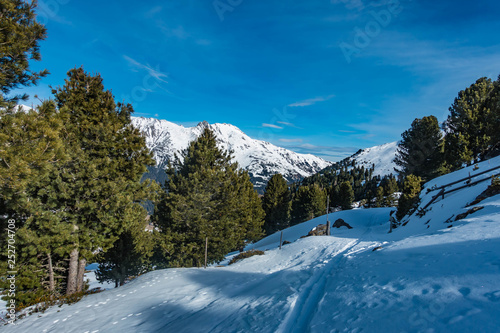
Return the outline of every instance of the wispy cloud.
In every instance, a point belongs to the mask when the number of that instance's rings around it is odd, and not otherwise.
[[[301,107],[313,105],[317,103],[326,101],[336,96],[334,95],[330,95],[326,96],[322,96],[304,100],[287,105],[290,107]]]
[[[302,129],[301,128],[292,123],[283,121],[277,121],[277,123],[282,125],[298,129]]]
[[[142,69],[147,71],[149,75],[150,75],[157,80],[166,83],[168,83],[167,79],[168,75],[164,73],[159,70],[159,66],[158,65],[156,69],[152,68],[149,64],[143,64],[137,61],[126,55],[123,55],[123,58],[129,62],[129,64],[137,68]]]
[[[303,142],[303,139],[298,138],[294,139],[286,139],[282,138],[278,140],[281,142],[288,143],[299,143]]]
[[[283,129],[283,127],[277,125],[265,123],[262,123],[262,127],[268,128],[279,129]]]

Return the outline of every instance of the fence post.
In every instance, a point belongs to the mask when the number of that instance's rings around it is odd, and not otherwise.
[[[326,226],[327,230],[326,231],[326,235],[329,236],[331,235],[330,226],[330,222],[328,218],[329,210],[329,197],[327,194],[327,203],[326,216],[327,222]]]
[[[206,237],[205,250],[205,265],[204,267],[206,270],[207,266],[208,250],[208,237]]]

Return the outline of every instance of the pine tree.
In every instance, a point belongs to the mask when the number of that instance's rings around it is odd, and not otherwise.
[[[394,163],[400,168],[395,170],[400,173],[403,177],[412,174],[419,176],[427,180],[434,178],[439,175],[443,160],[443,156],[442,152],[443,146],[443,141],[437,118],[433,116],[428,116],[421,119],[415,119],[412,123],[411,128],[405,131],[402,135],[402,139],[398,144],[397,154]]]
[[[99,282],[114,282],[116,287],[123,285],[128,278],[143,274],[151,269],[149,261],[153,253],[154,241],[152,234],[144,231],[145,223],[137,223],[127,230],[123,232],[108,251],[99,253],[97,260],[99,267],[96,272],[96,276]],[[138,211],[137,221],[145,221],[144,211]]]
[[[231,155],[217,147],[215,134],[206,127],[200,137],[191,143],[182,155],[183,160],[176,158],[167,171],[168,179],[161,199],[157,206],[153,220],[159,228],[163,236],[163,259],[167,267],[176,267],[203,266],[205,241],[209,238],[208,259],[210,263],[221,261],[228,252],[243,248],[247,242],[261,237],[264,214],[260,200],[251,183],[247,172],[238,169],[237,163],[231,163]]]
[[[499,124],[498,116],[495,116],[494,101],[497,98],[495,92],[495,84],[488,78],[484,77],[479,79],[469,87],[459,92],[458,96],[452,105],[449,109],[450,113],[442,128],[446,131],[445,140],[445,154],[447,166],[451,172],[465,163],[469,164],[473,161],[481,160],[488,152],[491,148],[497,144],[494,139],[495,133],[499,130],[493,128],[491,124]]]
[[[384,194],[385,197],[384,202],[385,200],[384,206],[386,206],[390,207],[395,205],[396,198],[395,197],[395,193],[398,192],[398,185],[396,180],[394,176],[390,175],[390,176],[384,178],[381,184],[383,184]]]
[[[350,182],[344,181],[340,186],[339,190],[339,194],[340,204],[343,210],[347,210],[352,209],[352,205],[354,198],[354,192],[351,186]]]
[[[320,188],[318,184],[314,184],[309,186],[303,186],[299,187],[292,202],[292,224],[300,223],[311,219],[318,216],[324,215],[326,212],[326,191]]]
[[[84,269],[87,261],[92,259],[97,251],[105,251],[111,247],[120,234],[135,223],[144,223],[135,219],[137,210],[144,210],[139,203],[153,197],[155,188],[150,182],[139,182],[148,165],[154,165],[154,161],[141,134],[131,125],[130,116],[133,111],[131,105],[116,104],[110,91],[105,90],[100,75],[90,75],[81,68],[70,70],[64,86],[53,89],[59,112],[67,118],[65,133],[65,144],[70,154],[70,161],[61,166],[58,176],[62,179],[57,190],[60,194],[59,205],[66,214],[65,221],[73,227],[71,234],[67,285],[67,294],[82,290]]]
[[[36,1],[28,2],[20,0],[0,0],[0,97],[0,108],[13,103],[19,100],[23,100],[27,99],[28,95],[17,95],[9,98],[7,95],[13,90],[22,86],[28,86],[37,83],[38,80],[48,74],[48,70],[43,70],[39,72],[32,71],[29,67],[29,60],[40,60],[41,58],[39,51],[39,41],[45,39],[46,35],[46,30],[44,26],[35,21],[35,9],[37,5]]]
[[[17,254],[16,263],[19,273],[17,279],[18,303],[27,303],[45,293],[55,291],[58,280],[58,271],[68,235],[68,229],[64,221],[65,212],[59,209],[57,202],[58,193],[54,186],[61,180],[56,176],[59,164],[67,161],[68,157],[61,134],[65,120],[56,113],[54,102],[44,102],[37,111],[20,112],[0,116],[0,217],[1,228],[5,229],[7,219],[16,219]],[[8,254],[3,239],[0,243],[1,255]],[[8,260],[1,260],[3,264]]]
[[[404,182],[402,196],[400,197],[396,214],[396,218],[400,221],[406,215],[412,211],[415,207],[418,202],[421,189],[422,180],[420,177],[412,175],[408,175]]]
[[[284,229],[290,225],[290,218],[291,200],[290,193],[286,181],[281,174],[275,174],[270,178],[266,187],[262,202],[265,215],[265,220],[264,227],[266,234],[270,235],[276,231]]]
[[[376,207],[384,207],[385,205],[385,195],[384,197],[385,192],[383,186],[379,186],[378,188],[377,186],[376,197],[376,204],[375,202]]]

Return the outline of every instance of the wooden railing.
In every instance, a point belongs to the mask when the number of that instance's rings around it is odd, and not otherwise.
[[[430,201],[423,207],[424,210],[434,202],[440,195],[443,200],[445,195],[459,190],[468,187],[473,186],[484,181],[489,180],[493,177],[500,176],[500,172],[495,174],[473,182],[472,183],[471,179],[484,174],[495,170],[500,169],[500,165],[495,167],[479,173],[472,175],[469,172],[469,176],[453,182],[435,188],[427,189],[427,193],[434,191],[439,190],[439,193],[432,197]],[[445,190],[446,188],[462,182],[466,180],[466,184],[462,186],[446,191]]]

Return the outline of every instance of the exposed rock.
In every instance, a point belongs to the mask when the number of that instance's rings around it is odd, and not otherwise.
[[[309,232],[307,236],[322,236],[327,234],[327,227],[325,224],[321,224],[316,227],[315,227]]]
[[[343,226],[347,227],[348,229],[352,229],[352,227],[342,219],[337,219],[332,226],[332,227],[339,228]]]
[[[496,184],[491,184],[493,185],[487,186],[489,187],[478,196],[476,198],[473,202],[468,205],[471,206],[472,206],[477,204],[487,198],[490,197],[500,194],[500,185]]]
[[[456,216],[455,221],[457,221],[465,218],[469,215],[474,213],[484,208],[485,207],[479,206],[478,207],[474,207],[468,210],[467,212],[463,213],[460,214]]]

